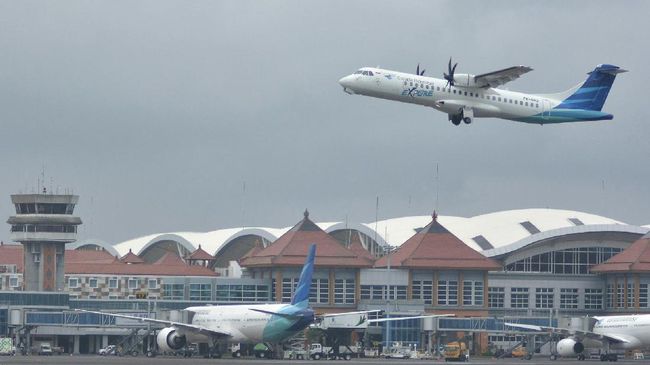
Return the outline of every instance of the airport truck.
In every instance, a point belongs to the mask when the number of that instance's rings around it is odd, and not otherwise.
[[[15,348],[13,344],[13,340],[10,338],[0,338],[0,355],[7,356],[15,356],[15,352],[16,352]]]
[[[466,346],[464,342],[454,341],[456,342],[451,342],[445,345],[444,352],[444,357],[445,361],[468,361],[468,352]]]
[[[350,360],[356,353],[347,346],[339,346],[337,352],[335,348],[323,346],[319,343],[315,343],[310,345],[309,352],[309,357],[314,360],[327,359],[337,359]]]

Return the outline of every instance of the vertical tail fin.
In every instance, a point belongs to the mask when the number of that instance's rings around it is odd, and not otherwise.
[[[559,109],[579,109],[601,111],[613,83],[617,74],[627,71],[617,66],[606,64],[600,64],[594,70],[589,73],[589,76],[585,82],[567,98],[562,101],[556,108]]]
[[[312,276],[314,268],[315,255],[316,249],[316,244],[311,244],[309,248],[308,256],[307,257],[300,276],[298,285],[297,286],[290,304],[303,307],[307,307],[309,298],[310,290],[312,282]]]

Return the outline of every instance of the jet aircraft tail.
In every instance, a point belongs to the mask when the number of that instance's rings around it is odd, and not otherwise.
[[[302,308],[307,308],[309,299],[310,289],[312,281],[312,276],[314,268],[315,255],[316,249],[316,244],[311,244],[309,248],[308,256],[307,257],[300,276],[299,281],[291,301],[291,304]]]
[[[588,73],[588,77],[584,83],[573,88],[565,92],[548,96],[558,100],[562,100],[560,104],[555,107],[555,109],[576,109],[597,111],[601,111],[613,83],[617,74],[628,71],[617,66],[608,64],[600,64],[592,71]]]

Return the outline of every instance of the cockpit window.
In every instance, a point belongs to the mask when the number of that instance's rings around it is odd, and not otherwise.
[[[362,72],[363,71],[359,70],[355,72],[353,73],[355,74],[362,74]]]
[[[373,72],[372,71],[368,71],[368,75],[370,76],[374,76]]]

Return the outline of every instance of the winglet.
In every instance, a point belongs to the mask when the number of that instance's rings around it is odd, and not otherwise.
[[[314,268],[315,255],[316,249],[316,244],[311,244],[309,248],[308,256],[307,257],[300,276],[299,282],[294,293],[291,303],[293,305],[306,308],[308,304],[310,289],[312,281],[312,276]]]

